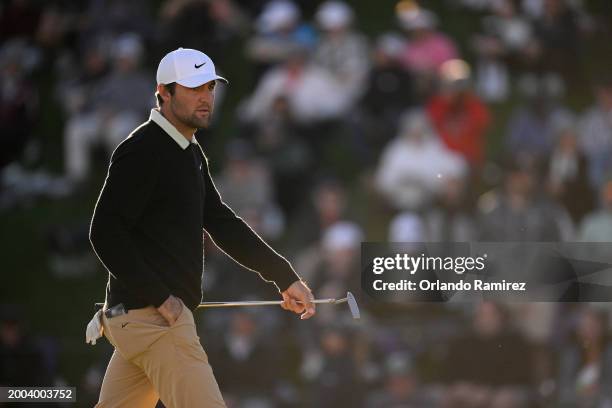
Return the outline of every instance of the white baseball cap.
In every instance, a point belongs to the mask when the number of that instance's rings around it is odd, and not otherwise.
[[[259,31],[263,33],[268,33],[277,31],[298,21],[301,13],[298,7],[291,0],[275,0],[266,4],[265,7],[257,19],[256,26]]]
[[[362,241],[363,241],[364,237],[362,230],[357,224],[347,221],[339,221],[330,226],[324,231],[322,239],[322,245],[325,250],[334,251],[348,249],[353,249],[359,246]]]
[[[157,84],[167,84],[175,82],[183,86],[190,88],[194,88],[213,80],[219,80],[225,83],[229,83],[226,79],[216,74],[214,63],[207,55],[200,51],[193,49],[183,48],[179,48],[165,55],[160,62],[156,73]]]
[[[353,16],[353,11],[347,4],[341,1],[327,1],[320,6],[315,16],[317,22],[324,30],[331,30],[346,27],[352,22]]]

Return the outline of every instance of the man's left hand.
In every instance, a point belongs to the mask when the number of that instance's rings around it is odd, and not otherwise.
[[[283,300],[281,307],[286,310],[292,311],[301,315],[302,320],[312,317],[316,312],[315,304],[312,301],[314,297],[311,291],[303,281],[298,280],[281,293]],[[298,300],[302,303],[297,303]]]

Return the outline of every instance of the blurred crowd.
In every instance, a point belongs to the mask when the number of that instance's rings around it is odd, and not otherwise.
[[[596,15],[581,0],[459,0],[378,2],[389,11],[384,31],[365,32],[368,16],[357,13],[370,2],[264,0],[66,1],[4,0],[0,8],[0,217],[53,200],[72,203],[99,189],[111,150],[154,108],[154,71],[161,56],[180,46],[200,49],[210,55],[222,75],[229,73],[230,87],[217,87],[216,116],[212,129],[195,134],[211,158],[215,182],[226,202],[261,235],[290,260],[319,298],[344,297],[347,290],[360,294],[360,242],[559,241],[612,242],[612,71],[603,56],[588,54],[589,44],[612,40],[609,15]],[[612,407],[612,350],[609,305],[539,303],[504,305],[487,302],[471,305],[379,305],[363,296],[361,321],[355,323],[343,308],[320,306],[316,317],[307,323],[274,309],[205,312],[199,318],[199,333],[229,407],[493,407]],[[57,385],[61,378],[56,341],[38,338],[17,308],[4,306],[0,315],[0,385]],[[234,262],[207,240],[203,289],[206,300],[272,299],[279,296],[272,287]],[[47,230],[48,272],[60,278],[86,279],[103,272],[88,245],[88,218]],[[82,406],[94,404],[109,354],[93,360],[76,384]],[[586,62],[602,58],[599,72],[589,72]],[[589,100],[576,103],[571,97],[586,94]],[[59,163],[47,156],[58,153]]]

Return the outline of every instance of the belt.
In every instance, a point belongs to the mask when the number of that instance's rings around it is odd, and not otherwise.
[[[128,312],[126,308],[124,307],[123,303],[120,303],[116,305],[103,311],[104,314],[107,319],[110,319],[127,313]]]

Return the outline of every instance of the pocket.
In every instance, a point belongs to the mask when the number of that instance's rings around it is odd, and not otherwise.
[[[169,331],[173,339],[177,352],[177,358],[185,358],[188,360],[197,360],[204,363],[208,363],[208,358],[201,345],[199,336],[197,334],[195,323],[192,312],[185,305],[182,311],[174,325],[171,326]]]
[[[167,334],[170,328],[165,320],[155,308],[133,309],[126,314],[105,320],[110,333],[111,342],[119,353],[127,360],[130,360],[149,349],[151,345]]]
[[[169,326],[172,328],[181,323],[184,319],[188,319],[188,316],[185,316],[189,311],[187,307],[181,300],[182,307],[181,311],[177,317],[174,323],[171,325]]]

